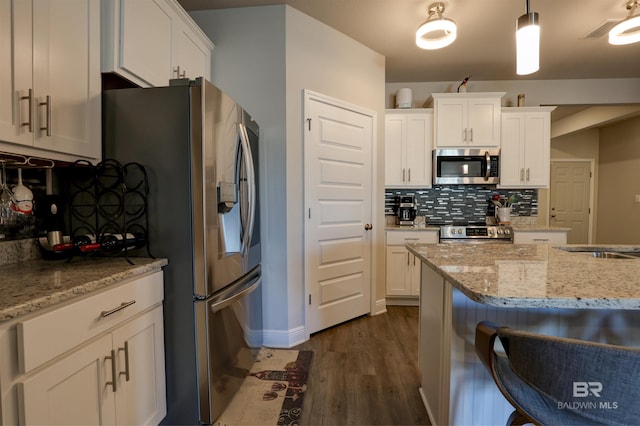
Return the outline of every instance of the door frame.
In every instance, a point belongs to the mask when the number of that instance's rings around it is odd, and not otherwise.
[[[377,206],[380,202],[380,189],[376,183],[380,169],[378,165],[379,160],[378,149],[378,123],[376,111],[307,89],[303,89],[302,134],[303,168],[303,189],[307,180],[307,172],[310,168],[310,160],[307,156],[308,151],[305,147],[310,141],[310,137],[306,129],[307,123],[306,119],[310,109],[310,102],[314,100],[341,108],[347,109],[372,118],[371,177],[371,217],[373,228],[371,234],[370,261],[370,292],[369,315],[386,312],[386,306],[385,297],[381,299],[382,305],[378,302],[376,292],[378,277],[376,265],[379,257],[379,243],[380,235],[384,236],[384,226],[380,228],[380,210]],[[310,308],[308,303],[309,293],[307,259],[305,251],[306,247],[307,223],[304,217],[308,208],[306,194],[303,198],[303,242],[302,246],[303,254],[303,278],[304,332],[306,341],[311,337],[306,324]]]
[[[595,207],[595,184],[596,178],[595,159],[591,158],[551,158],[549,170],[550,177],[549,184],[549,188],[546,195],[547,212],[547,218],[546,218],[548,225],[550,222],[550,198],[552,181],[551,178],[551,167],[552,163],[569,162],[582,162],[589,163],[591,176],[590,183],[589,198],[589,207],[591,214],[589,214],[588,237],[588,244],[593,244],[593,238],[595,234],[595,218],[596,214]]]

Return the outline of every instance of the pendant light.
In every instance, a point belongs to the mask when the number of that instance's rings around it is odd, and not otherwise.
[[[634,43],[640,41],[640,15],[632,16],[640,4],[640,0],[629,0],[626,4],[626,8],[629,12],[627,18],[619,23],[610,30],[609,35],[609,43],[615,45],[621,45]]]
[[[518,18],[517,23],[516,39],[517,55],[517,75],[526,75],[538,71],[539,67],[539,55],[540,33],[539,19],[538,14],[534,12],[530,12],[529,0],[526,0],[526,13]]]
[[[430,50],[439,49],[448,46],[456,39],[457,33],[457,28],[455,22],[442,16],[444,9],[444,4],[441,2],[436,2],[428,6],[428,19],[416,30],[416,44],[419,48]]]

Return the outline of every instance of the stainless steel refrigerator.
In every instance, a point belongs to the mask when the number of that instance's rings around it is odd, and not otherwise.
[[[261,267],[257,169],[259,134],[259,127],[242,108],[216,87],[203,79],[193,80],[172,80],[169,87],[104,90],[103,95],[103,134],[104,158],[116,159],[122,163],[137,162],[146,168],[150,190],[148,202],[150,252],[153,256],[169,258],[165,271],[164,325],[167,396],[167,414],[164,424],[211,424],[222,413],[250,368],[262,343]]]

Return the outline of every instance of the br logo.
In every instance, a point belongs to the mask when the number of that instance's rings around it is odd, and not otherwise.
[[[587,397],[591,395],[596,397],[600,397],[600,394],[603,388],[602,382],[573,382],[573,397]]]

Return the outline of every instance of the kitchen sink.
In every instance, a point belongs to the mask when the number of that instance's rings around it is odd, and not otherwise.
[[[557,247],[558,249],[569,252],[578,253],[591,253],[593,257],[608,259],[640,259],[640,251],[625,251],[614,248],[586,246],[567,246],[565,247]]]
[[[640,253],[632,252],[621,252],[599,251],[593,251],[592,254],[593,256],[598,258],[615,259],[640,259]]]

